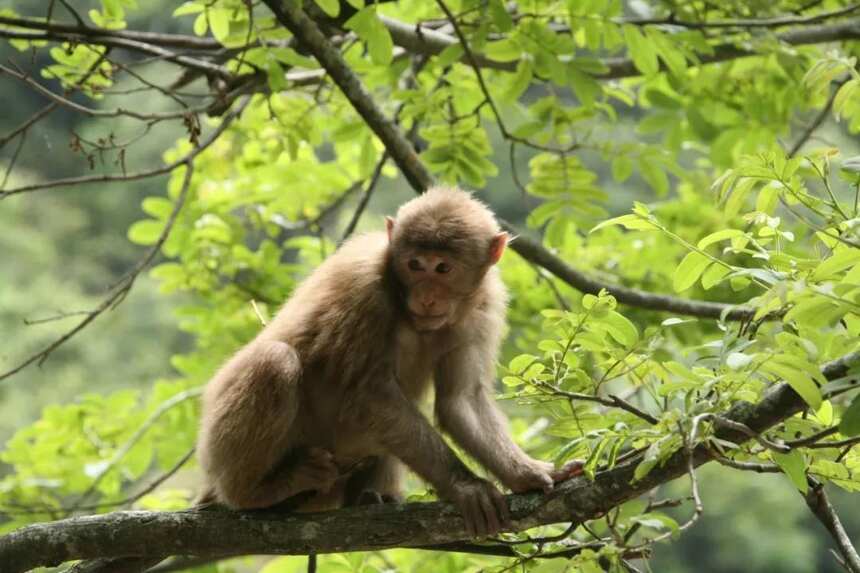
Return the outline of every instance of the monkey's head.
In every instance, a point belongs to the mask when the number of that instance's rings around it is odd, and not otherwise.
[[[455,188],[435,187],[400,207],[395,218],[386,218],[392,265],[396,276],[405,289],[406,308],[416,330],[429,331],[440,329],[456,320],[462,304],[475,293],[489,268],[498,262],[507,244],[508,234],[502,231],[490,210],[468,193]]]

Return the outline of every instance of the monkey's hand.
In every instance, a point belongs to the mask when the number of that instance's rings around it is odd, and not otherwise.
[[[508,478],[503,480],[506,486],[516,493],[539,489],[547,493],[551,492],[556,483],[581,474],[583,465],[581,460],[570,461],[560,468],[556,468],[552,463],[532,459],[527,463],[523,464],[516,468]]]
[[[471,537],[484,537],[497,534],[503,529],[509,527],[509,513],[505,498],[493,484],[483,479],[472,477],[455,483],[451,488],[451,492],[447,497],[456,504],[463,516],[467,531]]]

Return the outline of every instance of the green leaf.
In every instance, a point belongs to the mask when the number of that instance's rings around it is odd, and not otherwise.
[[[782,186],[777,182],[772,182],[769,184],[764,186],[759,192],[756,203],[756,210],[765,213],[772,214],[776,206],[779,195],[779,190]]]
[[[673,287],[676,292],[681,292],[693,286],[708,266],[712,263],[711,259],[696,251],[694,251],[687,254],[675,270],[673,277]]]
[[[643,526],[660,531],[671,531],[673,538],[677,537],[680,532],[679,524],[675,520],[668,516],[661,513],[654,512],[650,512],[630,518],[630,522],[638,523]]]
[[[702,250],[714,243],[739,236],[744,235],[743,231],[736,229],[725,229],[710,234],[700,240],[696,247]]]
[[[504,93],[503,99],[507,101],[517,101],[530,86],[533,76],[532,64],[531,59],[525,58],[521,58],[517,65],[516,71],[512,76],[511,80]]]
[[[790,366],[772,361],[768,361],[761,366],[762,370],[775,375],[785,380],[806,403],[816,410],[821,406],[822,400],[821,392],[819,388],[808,373],[797,370]]]
[[[191,1],[189,1],[182,4],[174,10],[173,15],[174,17],[191,14],[202,12],[205,8],[200,3]]]
[[[806,476],[806,464],[802,452],[798,450],[794,450],[786,454],[775,452],[770,452],[775,462],[789,478],[796,488],[805,494],[808,490],[808,484]]]
[[[506,38],[501,40],[489,42],[485,45],[484,50],[485,55],[494,61],[503,62],[511,62],[520,60],[523,54],[522,49],[518,44],[509,38]]]
[[[599,83],[590,75],[579,70],[571,65],[568,68],[568,80],[571,87],[580,103],[585,106],[589,106],[593,105],[597,97],[601,95],[602,89]]]
[[[648,157],[639,157],[638,164],[639,170],[641,175],[653,190],[661,197],[665,196],[668,192],[669,188],[669,182],[665,171],[659,163]]]
[[[843,414],[839,426],[839,432],[845,436],[849,436],[850,437],[860,435],[860,395],[858,393]]]
[[[315,2],[330,18],[335,18],[339,15],[340,11],[340,4],[339,0],[315,0]]]
[[[207,12],[208,16],[209,26],[214,37],[221,42],[229,36],[230,28],[230,11],[223,9],[209,9]]]
[[[860,261],[860,249],[844,247],[840,247],[828,258],[823,261],[815,270],[812,274],[811,278],[815,281],[819,281],[832,278],[840,272]]]
[[[616,225],[620,225],[631,230],[654,230],[655,226],[647,220],[635,214],[627,214],[607,220],[593,227],[590,232],[591,233],[603,228]]]
[[[702,274],[701,281],[702,287],[707,291],[717,284],[719,284],[731,271],[731,269],[720,264],[713,264],[707,268],[705,272]]]
[[[611,166],[613,177],[617,182],[622,182],[629,178],[633,171],[633,162],[627,155],[619,154],[613,158]]]
[[[538,357],[530,354],[521,354],[511,360],[508,367],[509,371],[519,374],[523,372],[532,364],[538,361]]]
[[[374,6],[368,6],[355,14],[345,23],[344,27],[355,32],[366,44],[372,61],[379,65],[386,65],[391,62],[393,53],[393,42],[388,30],[378,17]]]
[[[610,311],[605,317],[602,317],[602,326],[604,326],[611,337],[621,344],[629,347],[636,343],[639,337],[638,329],[631,321],[621,314],[615,311]]]
[[[128,237],[132,242],[143,245],[152,245],[157,241],[164,228],[164,222],[148,219],[134,223],[129,229]]]
[[[489,0],[487,7],[493,22],[501,32],[507,32],[511,30],[514,25],[513,21],[502,0]]]
[[[631,58],[635,66],[645,76],[656,74],[659,70],[658,55],[654,43],[647,39],[641,32],[637,26],[630,24],[626,24],[622,26],[623,36],[628,48],[628,54]]]
[[[860,88],[860,80],[856,79],[852,79],[841,86],[833,101],[833,111],[838,120],[842,115],[847,103],[852,100],[855,94]]]
[[[193,25],[193,31],[195,35],[200,36],[204,36],[208,29],[208,19],[205,12],[198,15]]]

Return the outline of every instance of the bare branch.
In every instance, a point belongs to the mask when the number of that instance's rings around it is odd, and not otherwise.
[[[860,2],[845,7],[808,16],[782,16],[769,18],[749,19],[736,19],[713,21],[681,21],[672,16],[664,18],[626,18],[614,20],[620,24],[649,25],[669,25],[695,29],[732,28],[774,28],[786,26],[800,26],[814,24],[835,18],[848,15],[860,9]]]
[[[157,112],[143,113],[128,109],[119,108],[108,110],[93,109],[75,102],[55,93],[34,80],[27,74],[10,68],[0,63],[0,71],[17,79],[54,102],[77,112],[93,117],[119,117],[124,116],[146,121],[158,121],[183,118],[191,114],[202,113],[208,110],[208,105],[168,112]]]
[[[810,480],[809,487],[804,497],[808,507],[829,532],[834,539],[841,555],[845,566],[851,573],[860,573],[860,556],[852,543],[825,492],[823,485],[815,480]]]
[[[789,157],[795,156],[821,125],[830,113],[839,89],[848,79],[836,83],[823,108],[818,112],[810,123],[806,126],[801,134],[792,146],[788,152]]]
[[[199,146],[181,158],[157,168],[122,174],[111,174],[71,177],[27,185],[0,192],[0,200],[13,195],[55,188],[72,186],[91,183],[101,183],[117,181],[130,181],[148,178],[168,173],[192,160],[203,151],[216,141],[234,119],[240,115],[249,100],[244,104],[240,105],[239,109],[226,114],[217,128],[208,136],[200,142]]]
[[[222,44],[213,38],[208,38],[185,35],[159,33],[130,30],[110,30],[102,28],[93,28],[81,23],[77,25],[60,24],[31,19],[18,18],[7,16],[0,16],[0,24],[18,28],[34,29],[59,34],[73,34],[93,39],[106,38],[113,38],[141,42],[167,48],[215,51],[223,49]]]
[[[341,242],[345,241],[354,231],[363,213],[366,208],[382,174],[383,168],[389,157],[386,150],[380,159],[377,163],[372,174],[365,187],[364,191],[354,212],[341,237]]]
[[[27,131],[30,127],[55,110],[60,105],[56,102],[51,102],[33,114],[33,115],[0,139],[0,149],[2,149],[7,143],[18,135]]]

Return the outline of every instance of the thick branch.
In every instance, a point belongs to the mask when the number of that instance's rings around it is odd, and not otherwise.
[[[27,526],[0,538],[0,560],[8,573],[19,573],[38,566],[58,564],[70,560],[103,557],[188,555],[222,557],[244,554],[308,554],[423,546],[461,541],[468,537],[459,514],[451,504],[437,502],[350,508],[317,514],[287,515],[268,512],[239,513],[220,511],[149,512],[145,511],[120,512],[76,518]],[[515,528],[520,530],[543,524],[566,522],[582,522],[597,516],[660,485],[688,473],[688,453],[682,449],[639,481],[633,482],[634,471],[641,459],[634,458],[596,476],[593,482],[584,477],[574,478],[560,485],[548,496],[535,493],[507,496]],[[805,403],[786,383],[774,385],[756,405],[740,402],[722,416],[760,433],[801,410]],[[859,351],[824,365],[821,372],[831,381],[846,375],[850,367],[860,363]],[[750,439],[744,433],[723,428],[717,431],[717,437],[739,443]],[[693,463],[697,466],[712,460],[708,448],[701,446],[693,451]]]

